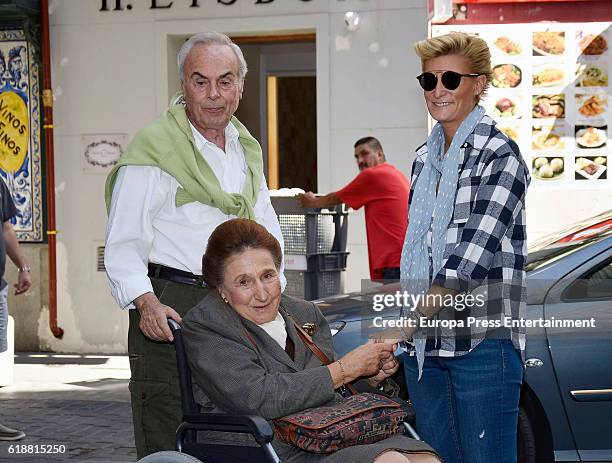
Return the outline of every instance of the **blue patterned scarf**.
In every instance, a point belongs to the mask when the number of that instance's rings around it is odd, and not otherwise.
[[[484,107],[477,105],[461,124],[456,132],[446,155],[444,153],[444,133],[442,123],[436,123],[427,140],[427,158],[416,182],[409,212],[409,222],[403,247],[400,266],[402,289],[410,294],[426,294],[430,287],[431,281],[427,236],[431,225],[432,231],[432,267],[434,276],[442,269],[448,227],[452,218],[458,181],[461,147],[485,114]],[[417,331],[413,336],[419,372],[418,379],[420,380],[423,368],[426,337],[424,331]],[[435,193],[439,179],[438,194]],[[404,306],[404,311],[412,308]]]

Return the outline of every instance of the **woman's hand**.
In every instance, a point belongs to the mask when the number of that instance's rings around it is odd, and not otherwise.
[[[394,358],[393,354],[396,348],[396,344],[391,342],[375,342],[371,341],[353,350],[337,361],[327,366],[331,373],[335,388],[351,382],[360,377],[369,377],[377,375],[384,368],[389,372]]]
[[[368,382],[374,387],[378,387],[380,383],[386,379],[391,376],[397,371],[399,367],[399,363],[394,356],[390,360],[386,362],[375,376],[368,378]]]

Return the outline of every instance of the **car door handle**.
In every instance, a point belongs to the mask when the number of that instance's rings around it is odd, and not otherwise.
[[[612,389],[598,389],[596,390],[574,390],[570,391],[572,398],[576,401],[580,402],[603,401],[612,401]]]

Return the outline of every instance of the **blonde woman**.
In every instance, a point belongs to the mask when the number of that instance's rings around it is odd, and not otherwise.
[[[410,218],[402,255],[401,276],[404,289],[412,293],[432,295],[405,314],[420,323],[427,317],[430,328],[417,330],[404,358],[406,380],[417,416],[418,429],[423,439],[435,448],[447,463],[516,462],[516,434],[525,334],[522,328],[505,328],[504,320],[517,320],[525,315],[525,274],[523,268],[526,258],[525,195],[530,175],[516,144],[500,131],[478,103],[491,81],[490,51],[482,39],[462,33],[453,33],[418,42],[414,47],[422,63],[422,74],[417,77],[430,115],[437,122],[425,144],[418,148],[413,166],[409,210]],[[465,303],[467,292],[472,292],[469,305]],[[480,298],[474,296],[474,290],[480,290]]]

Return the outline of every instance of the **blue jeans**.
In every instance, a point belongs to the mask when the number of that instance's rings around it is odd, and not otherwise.
[[[517,463],[517,427],[519,400],[523,371],[520,355],[510,340],[485,339],[471,353],[457,357],[426,357],[421,380],[417,382],[418,374],[416,358],[404,353],[403,358],[407,387],[417,416],[417,429],[422,439],[433,447],[442,457],[445,463]]]

